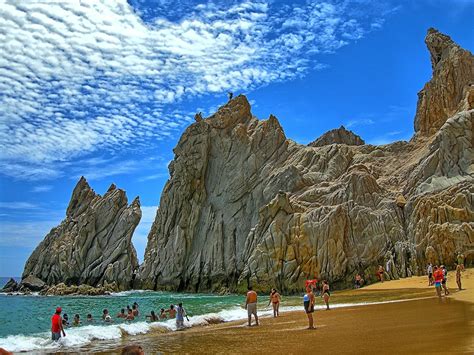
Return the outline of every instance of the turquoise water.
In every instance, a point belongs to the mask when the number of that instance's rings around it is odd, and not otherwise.
[[[130,335],[145,333],[150,330],[145,317],[153,309],[158,315],[160,308],[168,309],[170,305],[182,302],[190,317],[191,324],[203,322],[202,315],[221,317],[220,321],[232,320],[241,317],[242,307],[245,297],[236,295],[222,296],[206,294],[181,294],[165,292],[139,291],[130,291],[107,296],[98,296],[94,297],[78,296],[59,297],[53,296],[10,296],[0,293],[0,308],[5,311],[0,313],[0,347],[16,351],[42,349],[55,346],[49,339],[50,320],[56,307],[60,306],[69,317],[71,323],[75,314],[79,314],[83,322],[82,326],[66,329],[67,336],[64,340],[64,346],[78,346],[85,345],[96,339],[109,339],[120,338],[124,331]],[[128,305],[132,306],[135,301],[139,304],[140,315],[133,322],[127,322],[115,317],[120,310]],[[115,321],[111,324],[102,322],[101,317],[103,309],[108,309]],[[173,331],[175,320],[167,320],[156,323]],[[84,322],[90,312],[95,320],[92,324]]]

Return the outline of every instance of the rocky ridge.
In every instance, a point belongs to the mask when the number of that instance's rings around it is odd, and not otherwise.
[[[366,143],[361,139],[362,138],[351,131],[347,130],[343,125],[340,128],[328,131],[316,140],[308,144],[308,146],[317,147],[334,144],[359,145],[363,145]]]
[[[125,290],[131,287],[135,271],[138,267],[138,261],[135,250],[131,242],[132,235],[141,218],[140,203],[138,197],[128,206],[127,198],[125,192],[112,184],[104,196],[100,196],[93,191],[83,176],[77,184],[74,190],[66,213],[66,217],[59,226],[53,228],[35,250],[26,263],[20,287],[34,291],[45,291],[50,286],[62,283],[68,286],[79,285],[95,287],[106,287],[108,292],[114,284],[114,290]]]
[[[238,96],[219,109],[214,115],[197,121],[187,128],[174,150],[175,156],[169,167],[170,177],[163,190],[158,211],[148,238],[148,244],[135,287],[197,291],[242,290],[249,284],[263,291],[275,286],[284,292],[301,291],[304,279],[316,277],[328,279],[336,288],[351,284],[356,273],[363,273],[369,281],[374,278],[376,265],[389,263],[388,277],[396,278],[422,273],[427,262],[453,264],[456,251],[462,250],[469,260],[474,259],[474,177],[473,118],[471,86],[474,67],[472,54],[456,45],[449,37],[430,28],[426,39],[433,66],[433,77],[420,94],[415,122],[416,136],[409,142],[397,142],[383,146],[353,145],[335,135],[326,134],[320,143],[303,146],[287,139],[277,118],[272,115],[264,122],[253,116],[247,98]]]

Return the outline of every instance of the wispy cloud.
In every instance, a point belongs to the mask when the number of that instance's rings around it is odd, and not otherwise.
[[[22,202],[14,201],[8,202],[2,201],[4,202],[0,202],[0,208],[3,209],[23,210],[28,210],[35,209],[39,208],[39,206],[35,204],[28,202]]]
[[[52,185],[41,185],[37,186],[34,186],[31,191],[31,192],[38,193],[51,191],[53,187]]]
[[[358,2],[325,1],[285,4],[263,0],[185,5],[190,9],[178,18],[160,16],[176,10],[176,1],[160,1],[160,12],[138,8],[138,12],[124,0],[108,0],[99,2],[3,2],[0,17],[0,122],[0,158],[7,167],[2,173],[16,178],[33,180],[60,177],[65,163],[99,150],[113,151],[131,149],[169,138],[193,119],[178,111],[176,104],[193,97],[224,92],[228,90],[248,90],[274,82],[301,77],[309,70],[320,67],[316,56],[321,53],[331,53],[348,43],[364,36],[383,15],[385,10],[379,4],[372,6]]]
[[[351,120],[348,121],[344,124],[346,128],[349,128],[363,126],[372,125],[376,122],[372,119],[368,118],[363,118],[359,119],[355,119]]]

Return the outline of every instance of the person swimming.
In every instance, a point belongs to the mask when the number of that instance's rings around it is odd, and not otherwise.
[[[167,316],[164,308],[161,308],[160,311],[160,319],[167,319]]]
[[[146,318],[150,318],[150,321],[153,322],[158,321],[158,316],[156,316],[155,312],[152,310],[150,314],[151,315],[146,315]]]
[[[139,313],[138,308],[138,306],[135,302],[132,306],[132,312],[134,316],[134,317],[138,317]]]
[[[117,314],[117,318],[127,318],[127,314],[125,313],[125,309],[122,308],[120,312]],[[129,311],[131,311],[130,308]]]
[[[65,313],[62,320],[62,325],[65,327],[69,327],[70,323],[69,322],[68,315]]]
[[[81,323],[80,319],[80,315],[79,314],[75,314],[75,317],[74,315],[72,326],[74,326],[75,327],[80,325]]]
[[[130,309],[129,308],[128,313],[126,317],[126,321],[127,320],[131,321],[135,319],[135,317],[132,310]]]
[[[91,314],[88,314],[86,320],[86,321],[90,323],[94,322],[94,320]]]
[[[104,309],[103,311],[102,320],[106,322],[112,322],[112,319],[109,313],[108,309]]]

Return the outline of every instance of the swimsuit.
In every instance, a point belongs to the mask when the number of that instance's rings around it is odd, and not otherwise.
[[[304,308],[306,313],[313,313],[314,311],[314,304],[310,306],[310,296],[309,298],[308,294],[305,294],[303,298],[304,304]]]

